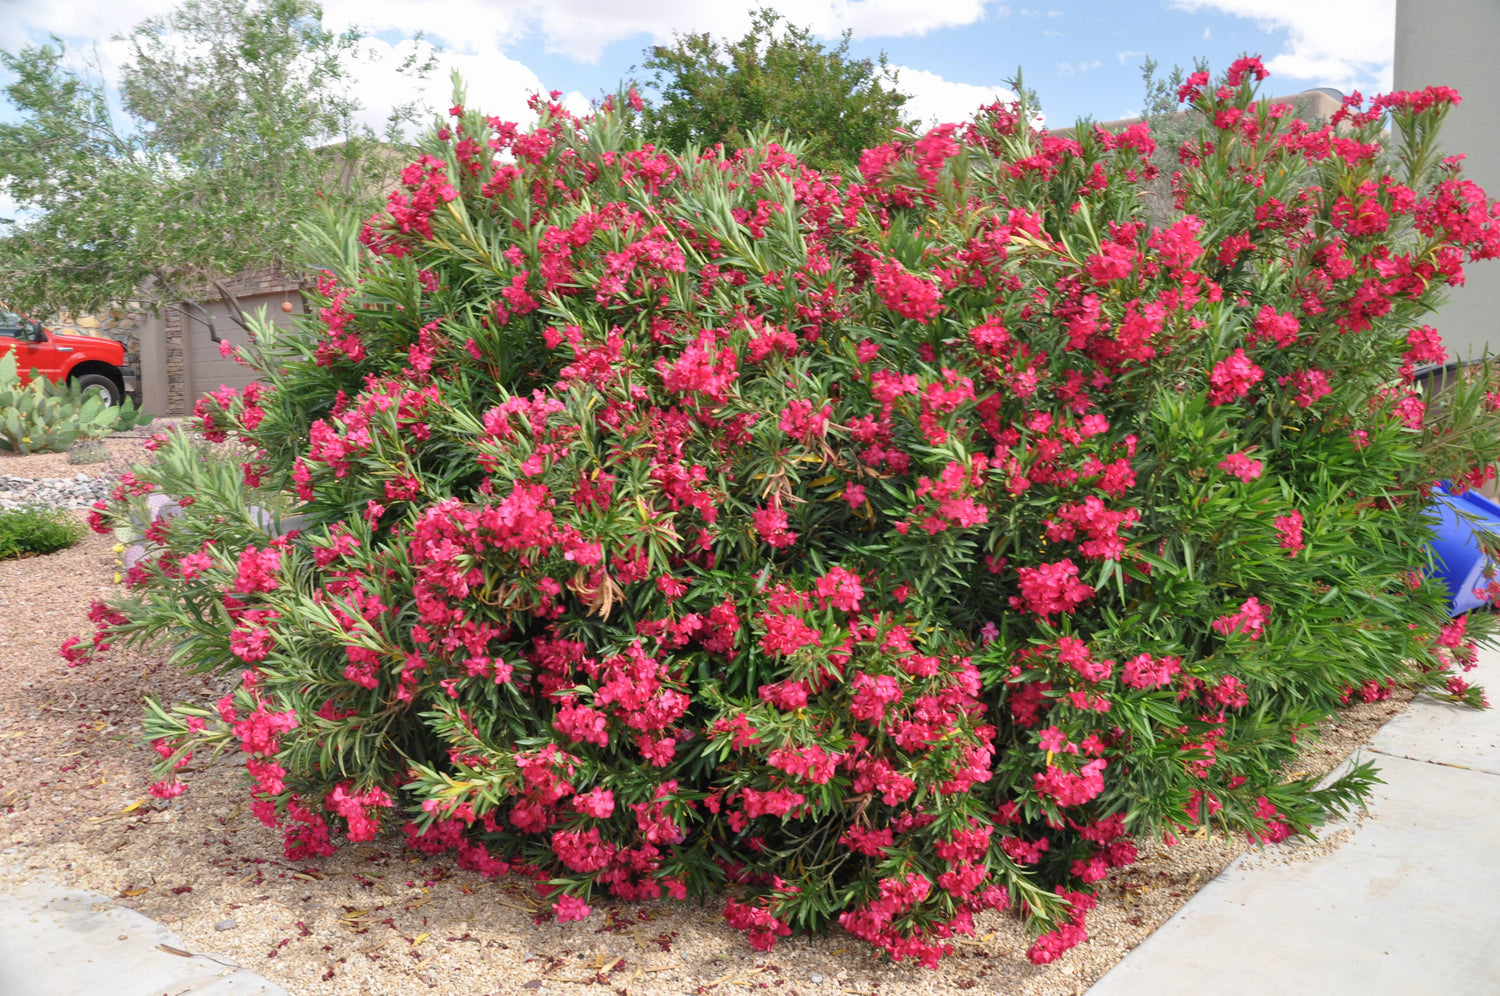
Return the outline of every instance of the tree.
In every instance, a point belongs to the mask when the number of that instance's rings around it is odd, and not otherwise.
[[[310,0],[190,0],[166,15],[146,20],[125,36],[131,53],[121,70],[119,92],[125,119],[116,120],[96,57],[81,71],[68,66],[62,41],[0,53],[0,63],[16,77],[3,91],[21,120],[0,126],[0,184],[22,208],[21,218],[0,222],[0,291],[12,305],[29,311],[86,310],[123,299],[192,300],[224,277],[248,267],[287,267],[295,242],[294,222],[320,197],[343,203],[370,198],[397,162],[369,127],[357,123],[352,71],[361,35],[356,29],[336,34],[323,26],[320,6]],[[385,138],[393,141],[418,108],[406,105],[393,111]],[[412,59],[402,69],[422,75],[431,66]]]
[[[849,57],[850,33],[846,31],[838,45],[830,50],[812,38],[809,30],[784,23],[780,15],[764,8],[754,14],[750,31],[738,41],[717,40],[706,34],[675,35],[674,45],[649,48],[643,68],[654,73],[648,83],[658,96],[646,109],[647,136],[662,146],[677,149],[723,143],[731,147],[746,144],[751,131],[765,129],[789,131],[803,141],[803,160],[822,169],[851,170],[865,148],[887,142],[892,131],[912,123],[901,112],[908,97],[897,89],[897,73],[882,54],[875,60]]]
[[[1148,55],[1140,67],[1144,89],[1141,117],[1149,124],[1156,147],[1150,159],[1158,171],[1157,176],[1146,186],[1144,195],[1148,217],[1156,224],[1170,218],[1173,208],[1172,174],[1178,169],[1178,150],[1184,142],[1196,140],[1203,118],[1200,110],[1179,100],[1178,92],[1188,75],[1180,65],[1175,65],[1164,75],[1158,75],[1159,63]],[[1194,57],[1194,72],[1207,72],[1209,63],[1205,57]]]

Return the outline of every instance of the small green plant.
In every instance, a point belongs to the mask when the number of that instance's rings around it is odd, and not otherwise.
[[[97,393],[86,393],[75,383],[55,384],[35,372],[25,385],[20,380],[14,352],[0,358],[0,448],[23,454],[66,451],[77,439],[99,439],[112,432],[148,424],[153,416],[138,411],[130,398],[118,406],[108,406]]]
[[[83,523],[64,509],[24,507],[17,509],[0,511],[0,559],[9,559],[27,556],[48,554],[73,546],[81,539],[85,531]]]
[[[96,464],[108,461],[110,457],[109,450],[102,440],[94,439],[85,439],[73,445],[68,451],[68,462],[72,465],[81,465]]]

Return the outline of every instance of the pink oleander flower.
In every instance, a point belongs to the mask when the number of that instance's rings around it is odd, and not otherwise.
[[[212,559],[206,551],[200,551],[184,555],[178,562],[181,577],[185,580],[191,580],[213,566]]]
[[[573,801],[573,805],[578,811],[595,818],[603,819],[609,817],[613,813],[615,806],[613,794],[610,790],[599,786],[587,793],[576,796]]]
[[[1071,614],[1078,605],[1095,595],[1094,589],[1078,579],[1078,569],[1069,558],[1057,562],[1018,569],[1021,596],[1009,599],[1013,608],[1024,609],[1050,621],[1054,614]]]
[[[1295,345],[1298,339],[1299,323],[1294,314],[1277,312],[1271,305],[1263,305],[1253,323],[1253,331],[1247,335],[1247,342],[1253,345],[1267,342],[1274,343],[1277,347],[1285,349]]]
[[[1209,376],[1209,404],[1216,406],[1237,401],[1245,397],[1253,385],[1261,380],[1264,372],[1247,357],[1243,349],[1237,348],[1230,356],[1215,365]]]
[[[1181,662],[1179,658],[1169,656],[1155,659],[1147,654],[1140,654],[1125,663],[1122,669],[1121,679],[1127,686],[1143,689],[1167,687],[1171,684],[1174,676],[1181,672]]]
[[[1246,452],[1234,452],[1218,463],[1218,468],[1245,482],[1251,481],[1261,476],[1263,465],[1261,461],[1251,459]]]
[[[1294,399],[1298,406],[1304,408],[1310,407],[1323,397],[1331,393],[1332,389],[1328,373],[1320,369],[1311,368],[1296,371],[1289,375],[1277,379],[1278,384],[1284,386],[1289,384],[1296,393]]]
[[[244,594],[275,590],[278,586],[278,581],[275,575],[280,569],[281,550],[271,548],[260,550],[253,546],[247,546],[240,556],[238,566],[238,571],[232,590],[237,593]]]
[[[844,611],[853,612],[858,610],[864,591],[858,576],[836,565],[815,581],[815,589],[819,598],[822,603]]]
[[[770,950],[778,938],[791,935],[790,927],[763,907],[747,905],[732,899],[726,904],[725,919],[732,928],[747,932],[749,942],[754,949],[760,951]]]
[[[1301,512],[1294,509],[1289,515],[1276,517],[1274,521],[1274,525],[1279,535],[1279,545],[1288,551],[1289,556],[1293,556],[1304,548],[1303,535],[1303,518]]]
[[[907,272],[898,261],[888,259],[877,262],[873,268],[875,291],[888,308],[906,318],[925,323],[942,311],[941,290],[931,282]]]
[[[591,907],[575,896],[563,895],[553,903],[553,909],[557,922],[561,923],[585,919],[591,912]]]
[[[756,510],[752,515],[752,521],[763,542],[775,548],[789,547],[796,541],[797,533],[788,530],[788,516],[780,507],[772,506]]]
[[[1216,618],[1211,625],[1214,631],[1226,636],[1236,633],[1243,633],[1252,640],[1256,640],[1260,637],[1268,617],[1267,611],[1254,596],[1244,602],[1236,612]]]
[[[186,789],[186,785],[175,777],[151,784],[148,788],[148,794],[152,797],[165,800],[180,796]]]
[[[1111,676],[1114,664],[1111,660],[1097,661],[1093,660],[1087,646],[1082,640],[1065,636],[1058,639],[1057,644],[1059,662],[1067,665],[1077,672],[1084,680],[1095,683],[1106,680]]]

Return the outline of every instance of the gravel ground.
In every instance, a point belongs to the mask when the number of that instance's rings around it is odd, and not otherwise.
[[[900,996],[968,990],[1049,996],[1081,993],[1177,910],[1186,899],[1247,848],[1243,840],[1187,838],[1173,847],[1142,845],[1140,862],[1109,879],[1088,927],[1093,938],[1049,966],[1033,966],[1024,958],[1028,942],[1016,918],[988,913],[936,972],[882,963],[847,935],[784,941],[765,956],[752,951],[715,908],[600,903],[590,918],[575,923],[533,922],[538,907],[528,886],[513,879],[487,881],[444,860],[407,854],[396,839],[343,847],[334,858],[300,866],[283,861],[279,839],[249,814],[240,768],[229,758],[191,765],[187,794],[166,804],[145,795],[151,751],[139,746],[141,697],[207,699],[209,681],[166,666],[163,654],[114,652],[103,662],[70,671],[56,653],[65,637],[87,632],[87,603],[110,592],[116,557],[110,538],[90,534],[78,547],[45,557],[0,562],[0,756],[0,889],[41,869],[57,872],[67,884],[95,889],[170,926],[193,947],[225,954],[301,996],[406,994],[431,990],[472,994],[587,994],[596,985],[624,996],[737,993],[763,989],[790,996]],[[1402,708],[1404,701],[1351,707],[1304,756],[1301,767],[1316,774],[1330,770]],[[110,464],[70,466],[63,455],[0,458],[0,474],[40,479],[110,471]],[[1345,830],[1316,843],[1276,847],[1286,859],[1337,848],[1348,835]],[[140,453],[138,439],[110,440],[115,470]]]
[[[111,436],[102,441],[109,452],[109,460],[96,463],[72,464],[68,453],[41,453],[22,456],[10,451],[0,450],[0,475],[34,479],[55,478],[72,478],[79,474],[92,478],[115,477],[150,455],[143,445],[148,435],[164,430],[165,423],[155,421],[146,427]]]

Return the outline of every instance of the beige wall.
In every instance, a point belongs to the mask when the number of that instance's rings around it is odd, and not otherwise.
[[[1448,85],[1458,90],[1464,100],[1449,115],[1440,141],[1448,154],[1465,153],[1464,173],[1494,196],[1500,195],[1500,0],[1397,0],[1394,82],[1395,90],[1417,90],[1429,85]],[[1451,352],[1459,361],[1478,357],[1483,351],[1500,352],[1500,259],[1468,265],[1466,286],[1451,290],[1449,298],[1429,321],[1442,332]]]
[[[165,323],[161,315],[149,316],[140,328],[139,343],[139,362],[138,373],[141,392],[141,407],[143,411],[159,416],[169,414],[167,403],[167,374],[164,344]]]

